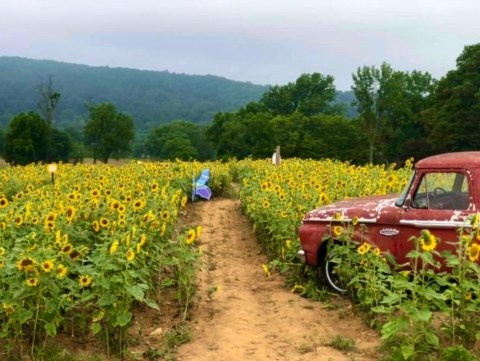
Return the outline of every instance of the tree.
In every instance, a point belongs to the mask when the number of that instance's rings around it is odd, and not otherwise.
[[[43,117],[49,124],[53,126],[55,122],[55,112],[62,93],[55,91],[53,84],[53,80],[52,76],[49,76],[47,84],[43,84],[38,87],[40,97],[38,102],[38,106],[40,113]]]
[[[178,158],[185,161],[193,159],[198,159],[198,153],[196,149],[192,145],[190,141],[185,134],[179,133],[175,133],[163,144],[162,151],[163,158],[166,159],[173,160]]]
[[[49,161],[61,161],[66,162],[69,160],[71,152],[73,147],[71,139],[67,133],[63,131],[59,130],[55,128],[51,128],[50,132],[48,152]]]
[[[263,96],[260,101],[263,106],[261,111],[267,111],[274,115],[289,115],[295,112],[299,112],[308,116],[318,114],[331,114],[336,112],[338,108],[331,105],[335,98],[336,94],[333,77],[329,75],[325,76],[319,73],[313,73],[311,74],[303,74],[297,79],[295,83],[289,83],[284,86],[275,86],[270,88]]]
[[[476,150],[480,148],[480,129],[478,125],[480,117],[480,43],[465,47],[462,53],[457,59],[457,69],[449,71],[439,82],[433,98],[432,107],[425,113],[425,123],[429,126],[430,132],[428,137],[429,143],[436,152],[471,150]]]
[[[369,163],[375,160],[386,161],[393,161],[398,160],[399,156],[408,153],[408,157],[412,155],[411,149],[406,148],[407,144],[421,146],[426,143],[423,125],[420,121],[420,116],[424,110],[428,108],[431,94],[435,87],[435,82],[430,74],[416,71],[410,73],[393,70],[389,64],[383,63],[379,69],[373,66],[366,66],[359,68],[353,76],[354,86],[352,86],[356,99],[355,104],[358,109],[359,121],[363,128],[367,138]],[[421,149],[423,153],[429,151],[425,149]]]
[[[352,88],[356,97],[355,105],[357,106],[359,112],[359,116],[365,128],[368,140],[369,158],[369,162],[372,163],[374,158],[374,153],[377,146],[377,141],[385,123],[385,95],[388,94],[386,87],[388,80],[393,76],[393,71],[389,64],[383,63],[380,70],[373,66],[365,66],[358,68],[356,74],[353,74],[354,85]]]
[[[34,162],[44,161],[48,161],[47,157],[48,153],[48,145],[49,125],[41,116],[34,112],[21,113],[12,118],[5,134],[5,142],[3,155],[6,161],[15,164],[23,165]]]
[[[89,119],[85,125],[84,131],[86,146],[92,150],[94,163],[96,162],[97,158],[106,163],[110,157],[118,158],[126,154],[131,150],[131,146],[134,136],[134,130],[132,118],[117,111],[114,105],[107,103],[102,103],[96,106],[89,106]]]
[[[149,134],[145,143],[146,148],[149,155],[161,159],[172,159],[179,158],[184,159],[187,154],[187,159],[193,158],[202,161],[208,160],[214,158],[214,152],[212,147],[207,141],[204,127],[201,127],[190,122],[179,120],[153,129]],[[181,147],[185,146],[190,149],[187,152],[180,149],[173,149],[174,145]],[[180,139],[172,141],[173,136]],[[175,155],[182,154],[181,157]]]

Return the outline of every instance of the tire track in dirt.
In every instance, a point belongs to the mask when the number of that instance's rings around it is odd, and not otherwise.
[[[353,316],[348,307],[333,311],[327,309],[326,305],[303,298],[285,288],[282,278],[276,274],[268,278],[260,266],[267,261],[253,235],[251,224],[241,212],[239,200],[218,199],[213,201],[195,203],[189,207],[189,222],[202,225],[202,234],[198,243],[202,253],[203,264],[198,274],[199,300],[196,309],[192,311],[191,324],[193,339],[191,343],[182,346],[177,350],[176,359],[180,361],[251,360],[267,360],[310,361],[377,360],[376,351],[380,343],[378,335]],[[356,349],[346,354],[328,345],[337,336],[354,340]],[[330,303],[335,303],[334,297]]]

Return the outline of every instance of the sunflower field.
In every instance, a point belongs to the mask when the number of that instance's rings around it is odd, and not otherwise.
[[[5,167],[0,169],[0,321],[1,354],[19,358],[28,353],[32,358],[48,345],[47,341],[64,332],[81,339],[91,334],[105,342],[107,354],[114,352],[121,354],[126,345],[127,330],[131,323],[133,307],[141,303],[157,310],[163,288],[174,288],[179,307],[186,313],[195,293],[195,262],[199,253],[193,245],[201,230],[201,225],[188,229],[176,230],[178,217],[184,212],[191,193],[193,176],[198,173],[206,164],[174,162],[142,163],[133,162],[124,166],[60,164],[52,179],[45,165],[31,165],[23,167]],[[230,181],[228,165],[210,164],[216,171],[216,176],[209,184],[217,196]]]
[[[401,165],[356,165],[331,159],[317,160],[285,159],[280,166],[273,166],[270,160],[246,160],[225,162],[132,162],[121,166],[60,164],[53,178],[42,164],[20,167],[0,167],[0,355],[20,359],[27,354],[34,359],[61,335],[84,339],[93,338],[105,345],[106,354],[122,355],[128,345],[128,334],[136,307],[149,307],[163,313],[160,302],[165,292],[174,292],[180,315],[184,320],[195,298],[195,270],[200,255],[195,243],[201,232],[201,224],[186,227],[179,223],[180,216],[188,211],[194,178],[207,167],[212,173],[208,184],[216,198],[231,194],[231,183],[238,183],[238,194],[244,214],[250,219],[255,233],[271,262],[262,266],[267,275],[275,269],[285,274],[292,291],[315,298],[319,291],[314,275],[306,273],[296,256],[300,246],[297,234],[301,220],[308,210],[345,198],[400,193],[412,173],[412,159]],[[425,276],[426,268],[408,278],[401,274],[392,274],[383,257],[369,247],[348,242],[350,229],[338,229],[347,241],[342,251],[352,265],[355,293],[354,298],[367,313],[370,320],[383,324],[382,335],[386,341],[394,340],[399,360],[419,359],[420,352],[438,351],[439,339],[433,328],[433,310],[445,305],[443,328],[449,331],[453,342],[460,340],[459,333],[474,339],[480,335],[475,311],[480,299],[480,290],[476,283],[463,282],[466,278],[480,274],[471,258],[480,254],[480,249],[475,240],[480,231],[467,235],[468,241],[459,239],[463,254],[450,256],[449,262],[462,265],[459,272],[453,274],[463,286],[449,289],[447,293],[431,288],[431,275]],[[437,239],[424,233],[411,257],[423,266],[432,261]],[[434,281],[443,289],[451,280],[451,276]],[[417,295],[413,306],[409,294]],[[424,249],[427,242],[432,247]]]
[[[380,195],[392,193],[400,193],[406,184],[412,172],[412,161],[408,159],[404,167],[399,168],[394,164],[389,166],[383,165],[375,165],[357,166],[349,163],[328,159],[322,161],[291,159],[283,161],[281,167],[274,167],[267,161],[257,161],[245,160],[237,162],[232,166],[232,176],[241,183],[240,197],[245,213],[251,220],[259,240],[263,245],[270,258],[276,260],[276,264],[284,270],[291,268],[290,266],[298,267],[296,256],[300,246],[297,234],[300,223],[305,213],[312,209],[341,199],[371,195]]]
[[[353,241],[354,227],[363,227],[357,222],[343,222],[339,214],[338,224],[332,230],[342,242],[335,248],[333,261],[342,265],[342,271],[338,273],[348,288],[347,295],[372,327],[378,328],[388,354],[383,360],[477,360],[480,355],[480,263],[480,214],[471,219],[471,228],[458,229],[458,241],[449,241],[456,245],[457,253],[439,252],[435,250],[441,240],[427,230],[423,230],[419,239],[410,239],[415,248],[406,255],[412,267],[410,271],[394,272],[395,261],[367,244]],[[338,200],[355,197],[401,193],[412,172],[412,159],[407,160],[400,168],[395,165],[372,165],[358,166],[334,160],[313,161],[292,159],[284,161],[278,168],[265,161],[244,160],[231,165],[232,176],[242,184],[239,194],[244,212],[250,219],[257,237],[270,259],[269,264],[261,265],[268,277],[274,268],[284,274],[292,291],[308,297],[326,298],[317,281],[317,276],[310,268],[307,274],[296,256],[300,247],[297,232],[305,212]],[[440,258],[450,267],[450,272],[437,272]]]

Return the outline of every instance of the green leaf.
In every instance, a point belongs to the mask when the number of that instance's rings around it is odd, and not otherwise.
[[[404,360],[408,360],[410,358],[415,354],[415,350],[413,345],[403,345],[405,346],[401,346],[401,350]]]
[[[112,305],[116,302],[117,302],[117,297],[113,294],[105,294],[99,298],[97,302],[97,305],[101,307]]]
[[[419,290],[418,294],[423,295],[426,299],[431,300],[441,300],[443,301],[447,299],[445,295],[442,293],[435,292],[432,288],[428,288],[424,290],[425,291]]]
[[[94,321],[91,325],[92,334],[95,335],[99,333],[102,329],[102,325],[99,323],[95,322]]]
[[[96,323],[97,322],[101,321],[104,318],[105,312],[101,311],[102,310],[97,310],[93,312],[92,318],[92,322]]]
[[[162,282],[161,284],[161,288],[167,288],[171,287],[175,285],[175,280],[171,279],[173,278],[166,277]]]
[[[118,325],[122,327],[127,325],[131,320],[132,318],[132,314],[127,310],[123,310],[118,314],[117,315],[117,319]]]
[[[144,296],[144,287],[141,286],[143,285],[129,285],[127,286],[126,287],[126,291],[137,300],[143,300]]]
[[[430,321],[432,316],[432,312],[430,310],[426,309],[419,310],[415,309],[414,311],[410,313],[410,315],[414,320],[426,322]]]
[[[110,288],[111,283],[110,283],[109,279],[102,277],[98,277],[98,279],[96,279],[96,284],[103,288],[104,289],[109,290]]]
[[[50,323],[46,323],[44,326],[45,329],[47,334],[51,337],[55,337],[57,333],[57,329],[55,325],[56,324]]]
[[[383,304],[387,304],[389,305],[396,304],[403,299],[402,295],[396,293],[392,293],[383,298],[384,299],[380,302]]]
[[[21,311],[14,313],[12,319],[16,321],[20,324],[23,324],[33,318],[34,314],[33,310],[21,310]]]
[[[144,298],[143,300],[145,304],[148,304],[146,305],[153,309],[160,310],[160,309],[156,302],[151,299],[148,298]]]
[[[408,327],[408,320],[405,318],[397,318],[399,319],[394,319],[384,324],[381,331],[382,337],[383,340],[387,340],[394,336],[396,336],[398,333],[406,331]]]
[[[439,339],[436,335],[436,334],[429,332],[428,332],[425,334],[427,343],[433,346],[439,346]]]

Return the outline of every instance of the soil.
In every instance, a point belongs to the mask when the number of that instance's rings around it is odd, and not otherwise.
[[[189,206],[187,218],[191,224],[202,225],[202,234],[198,242],[202,252],[203,263],[198,275],[199,299],[191,315],[190,326],[193,336],[192,341],[179,347],[174,358],[179,361],[250,360],[327,361],[378,360],[378,350],[380,339],[377,333],[366,326],[359,316],[355,315],[350,304],[342,297],[332,296],[327,303],[316,302],[304,298],[288,289],[281,275],[275,274],[268,276],[261,267],[268,262],[252,232],[252,226],[241,211],[239,200],[218,199],[210,201],[197,202]],[[340,344],[353,343],[353,350],[348,350]]]

